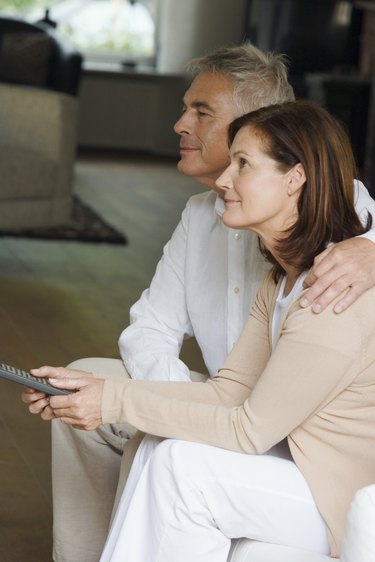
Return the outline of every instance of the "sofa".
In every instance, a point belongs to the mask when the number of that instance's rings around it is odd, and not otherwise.
[[[22,87],[0,83],[0,172],[1,176],[0,195],[0,230],[37,227],[50,227],[65,223],[70,216],[72,203],[72,181],[76,141],[76,124],[77,102],[66,94],[28,87]]]
[[[348,513],[347,522],[340,562],[375,562],[375,483],[358,491],[353,500]],[[331,557],[302,550],[278,545],[263,543],[246,539],[240,539],[233,542],[229,557],[227,562],[327,562],[335,560]]]
[[[21,228],[52,227],[66,223],[70,217],[72,205],[72,181],[75,157],[78,102],[77,96],[82,57],[68,46],[51,30],[12,18],[0,18],[0,172],[1,176],[0,193],[0,230],[7,231]]]

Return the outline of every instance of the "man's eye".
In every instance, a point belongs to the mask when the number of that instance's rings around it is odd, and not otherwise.
[[[199,110],[198,109],[198,114],[201,118],[201,116],[205,116],[209,114],[203,111]]]

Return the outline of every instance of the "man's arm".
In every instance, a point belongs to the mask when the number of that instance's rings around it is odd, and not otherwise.
[[[334,308],[335,313],[343,312],[365,291],[375,285],[375,203],[362,183],[356,180],[354,184],[355,196],[355,207],[358,215],[364,224],[366,222],[368,212],[373,216],[373,224],[371,230],[364,235],[329,246],[326,250],[316,257],[312,268],[304,283],[304,287],[310,287],[300,303],[303,308],[312,305],[312,310],[316,313],[320,313],[343,292],[343,298],[338,300]]]
[[[131,325],[122,332],[119,341],[120,352],[130,376],[136,379],[155,380],[190,380],[188,367],[179,358],[179,353],[184,337],[193,335],[186,306],[184,276],[185,259],[190,210],[190,206],[188,201],[180,222],[164,250],[163,256],[158,265],[150,286],[143,294],[140,299],[130,310]],[[21,396],[22,401],[27,404],[31,413],[40,414],[43,419],[48,420],[54,417],[51,409],[49,395],[30,389],[26,389]]]
[[[189,202],[182,215],[181,220],[171,238],[165,247],[150,286],[142,295],[138,302],[133,305],[130,311],[130,325],[122,333],[119,339],[119,349],[126,368],[132,378],[147,380],[190,380],[188,367],[179,358],[180,350],[185,337],[191,337],[193,333],[186,304],[185,271],[185,264],[190,212]]]

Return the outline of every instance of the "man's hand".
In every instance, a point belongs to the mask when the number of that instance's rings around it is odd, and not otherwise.
[[[94,429],[101,424],[101,399],[104,380],[93,378],[92,374],[80,371],[45,366],[38,369],[31,370],[32,374],[39,377],[47,377],[52,385],[64,389],[76,391],[69,395],[47,396],[37,393],[41,396],[34,396],[37,394],[28,390],[23,393],[22,400],[29,405],[29,409],[31,413],[41,413],[42,419],[47,420],[58,418],[63,422],[73,426],[78,429],[84,429],[89,430]]]
[[[352,238],[330,246],[315,258],[313,266],[304,282],[305,288],[310,287],[299,303],[304,307],[312,305],[312,309],[316,314],[322,311],[335,299],[342,293],[344,297],[336,303],[334,309],[337,314],[347,309],[363,292],[375,285],[375,244],[366,238]]]

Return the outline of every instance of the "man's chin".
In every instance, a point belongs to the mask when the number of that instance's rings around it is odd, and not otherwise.
[[[181,173],[185,175],[195,177],[196,175],[196,171],[192,165],[187,162],[184,158],[181,158],[178,163],[177,166],[177,170]]]

